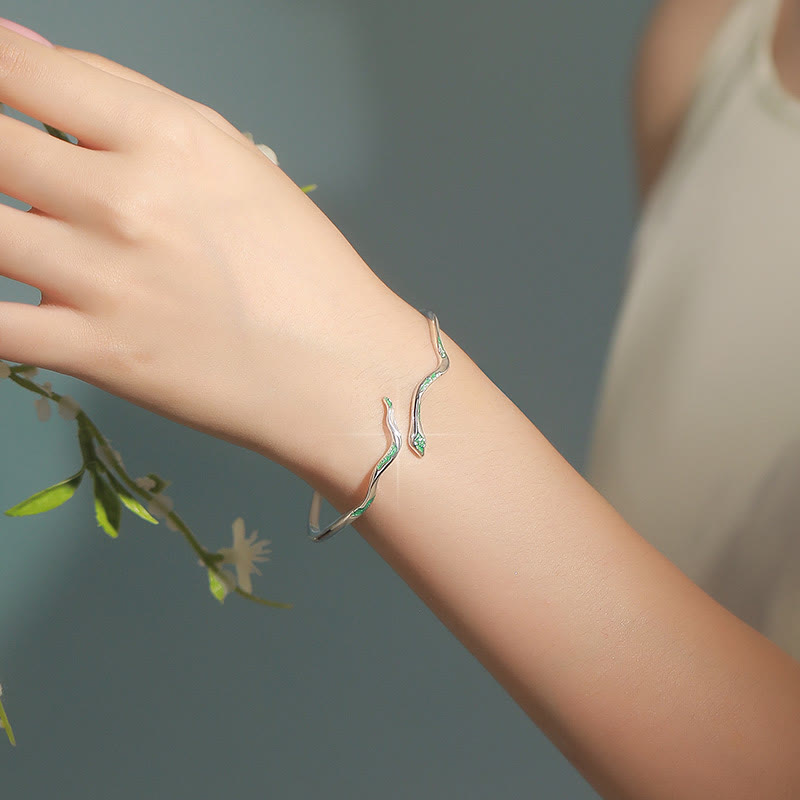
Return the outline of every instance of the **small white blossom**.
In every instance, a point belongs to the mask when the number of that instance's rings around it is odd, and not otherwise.
[[[48,397],[39,395],[34,402],[38,418],[40,421],[44,422],[49,420],[51,415],[51,409]],[[52,385],[50,382],[46,382],[40,387],[46,392],[48,396],[52,394]]]
[[[106,439],[105,443],[112,455],[114,462],[107,455],[103,447],[98,448],[98,458],[110,469],[115,469],[119,464],[124,470],[124,464],[121,456],[119,452],[110,446],[110,442]],[[114,463],[115,460],[118,463]]]
[[[236,571],[238,584],[242,590],[248,593],[252,593],[251,573],[261,575],[260,571],[254,566],[254,562],[261,562],[270,560],[266,554],[272,551],[268,547],[271,540],[263,540],[259,541],[256,539],[257,531],[253,531],[249,537],[245,535],[245,524],[243,518],[239,517],[232,523],[233,537],[233,548],[223,548],[218,551],[224,557],[221,563],[233,565]]]
[[[265,144],[257,144],[256,147],[273,162],[276,166],[279,165],[277,157],[273,149]]]
[[[173,510],[174,502],[172,498],[162,493],[158,493],[153,495],[148,504],[147,509],[151,515],[157,518],[165,520],[166,527],[173,531],[178,531],[178,527],[168,514]],[[156,481],[148,476],[144,476],[135,479],[136,485],[147,491],[152,490],[156,485]],[[112,451],[117,459],[122,463],[118,451]]]
[[[162,494],[155,494],[150,500],[147,507],[148,512],[153,516],[160,519],[167,519],[167,515],[172,511],[174,503],[173,499],[166,495]]]
[[[279,163],[277,157],[273,149],[264,144],[255,144],[253,136],[250,132],[243,132],[243,135],[252,143],[277,166]]]
[[[0,380],[7,378],[11,375],[11,369],[9,365],[4,361],[0,361]]]
[[[228,570],[220,568],[218,575],[221,579],[225,588],[227,594],[235,590],[237,581],[235,576]]]
[[[66,420],[74,420],[80,410],[80,407],[74,399],[68,395],[63,395],[58,402],[58,412],[60,416]]]

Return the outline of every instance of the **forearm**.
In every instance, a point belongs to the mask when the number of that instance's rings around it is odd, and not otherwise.
[[[490,672],[596,789],[608,798],[776,798],[800,796],[800,664],[708,596],[641,536],[578,474],[537,429],[451,338],[441,331],[452,366],[422,397],[422,422],[429,441],[424,458],[417,458],[406,445],[380,480],[375,501],[354,526]],[[391,442],[383,427],[382,395],[392,398],[401,432],[406,437],[415,385],[437,365],[426,318],[408,306],[393,305],[388,323],[397,330],[397,348],[365,362],[359,385],[349,387],[345,406],[320,406],[318,450],[308,454],[306,477],[341,513],[362,501],[372,468]]]

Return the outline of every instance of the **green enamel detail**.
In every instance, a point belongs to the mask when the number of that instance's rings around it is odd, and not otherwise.
[[[386,401],[387,406],[391,408],[393,404],[392,404],[391,400],[387,397],[384,397],[385,403]]]
[[[390,460],[398,451],[396,446],[393,442],[391,446],[387,453],[376,466],[376,470],[378,470]]]
[[[447,355],[444,348],[441,338],[441,336],[437,336],[438,345],[438,349],[440,354],[442,358],[447,358]]]
[[[425,447],[426,441],[425,436],[418,432],[414,439],[414,445],[420,453],[424,454]]]
[[[367,503],[358,509],[352,512],[352,516],[356,517],[364,513],[374,500],[376,498],[373,496]]]
[[[421,392],[425,390],[433,381],[443,374],[442,372],[436,371],[430,375],[422,382],[418,391]]]

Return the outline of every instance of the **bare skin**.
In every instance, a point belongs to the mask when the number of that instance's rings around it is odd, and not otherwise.
[[[79,148],[9,118],[0,117],[0,191],[35,206],[36,214],[0,207],[0,273],[43,290],[41,307],[0,302],[0,359],[27,362],[82,378],[138,405],[255,451],[292,469],[344,513],[362,500],[373,466],[388,446],[381,397],[392,397],[401,431],[408,432],[413,391],[437,363],[426,319],[383,284],[314,204],[219,114],[101,56],[41,46],[0,28],[0,100],[78,137]],[[424,394],[423,419],[429,442],[422,460],[405,446],[383,478],[376,500],[353,527],[385,559],[604,797],[625,800],[775,800],[800,796],[800,663],[713,600],[636,532],[562,457],[528,418],[442,329],[452,367]],[[339,389],[320,397],[320,385]]]
[[[632,73],[632,122],[638,194],[640,205],[644,203],[670,156],[688,105],[694,81],[711,40],[725,17],[736,2],[761,2],[765,0],[663,0],[653,4],[639,38],[636,59]],[[800,100],[800,0],[781,0],[772,43],[772,55],[776,71],[785,89]]]
[[[782,0],[781,7],[772,44],[772,53],[777,72],[783,86],[788,91],[800,102],[800,0]]]

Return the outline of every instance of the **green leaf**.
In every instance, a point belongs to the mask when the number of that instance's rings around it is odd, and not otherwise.
[[[152,516],[136,498],[131,495],[127,489],[115,478],[113,474],[106,470],[107,477],[113,488],[124,505],[131,511],[143,519],[153,524],[159,524],[157,519]]]
[[[208,568],[209,584],[209,588],[213,596],[222,604],[227,594],[227,588],[221,578],[212,570]]]
[[[311,184],[300,188],[305,193],[309,193],[317,189],[319,185],[315,184]]]
[[[98,524],[108,535],[114,538],[118,537],[121,515],[121,506],[120,499],[116,493],[100,475],[98,469],[92,469],[91,472],[94,484],[94,500],[95,512]]]
[[[12,746],[16,746],[16,741],[1,699],[0,700],[0,722],[7,735]]]
[[[78,472],[66,479],[54,485],[40,491],[4,512],[7,516],[19,516],[36,514],[48,511],[61,505],[73,496],[81,481],[84,471],[83,466]]]

